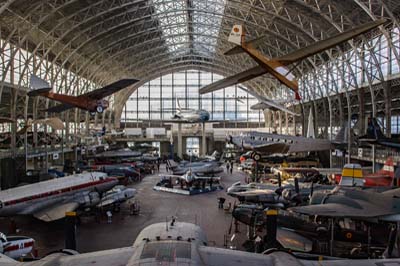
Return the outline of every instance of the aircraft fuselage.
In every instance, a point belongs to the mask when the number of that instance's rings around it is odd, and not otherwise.
[[[5,190],[0,192],[0,216],[29,215],[34,214],[40,210],[59,204],[69,202],[77,202],[84,205],[89,204],[93,200],[97,199],[98,193],[109,190],[118,183],[117,179],[107,177],[105,173],[103,177],[94,177],[92,178],[90,173],[86,173],[87,177],[82,177],[79,175],[50,180],[25,186]],[[90,194],[91,193],[97,193],[96,195]]]
[[[46,92],[41,94],[41,96],[66,104],[91,112],[96,112],[98,106],[101,106],[103,110],[107,109],[109,105],[108,101],[104,99],[100,100],[94,100],[87,97],[81,96],[74,96],[61,94],[50,92]]]
[[[208,111],[204,110],[184,110],[179,112],[174,115],[173,119],[176,119],[189,122],[190,123],[200,123],[205,122],[210,120],[210,114]]]

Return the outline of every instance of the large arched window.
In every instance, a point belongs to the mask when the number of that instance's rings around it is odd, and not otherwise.
[[[154,120],[170,119],[177,110],[177,100],[182,108],[204,109],[210,112],[211,116],[210,120],[216,120],[262,122],[264,121],[263,111],[253,110],[249,107],[258,101],[246,92],[240,89],[240,86],[233,86],[211,93],[203,95],[199,95],[199,89],[204,86],[222,78],[222,76],[212,73],[205,72],[197,70],[187,70],[165,75],[146,83],[135,91],[128,99],[121,118],[122,122],[131,122],[139,120]]]

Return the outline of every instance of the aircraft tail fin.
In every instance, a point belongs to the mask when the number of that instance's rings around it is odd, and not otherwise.
[[[235,44],[239,46],[242,46],[243,41],[244,43],[245,32],[244,34],[244,29],[243,25],[234,25],[229,36],[228,41]]]
[[[48,92],[52,89],[49,83],[46,81],[34,75],[31,75],[30,80],[30,91],[26,94],[31,97],[38,96],[43,93]]]
[[[176,96],[176,109],[180,112],[182,109],[179,102],[179,100]]]
[[[376,139],[384,139],[386,138],[383,133],[380,127],[376,118],[370,118],[368,124],[367,133],[367,137],[378,140]]]
[[[392,157],[388,157],[388,158],[384,164],[384,165],[381,171],[385,174],[389,176],[393,179],[395,175],[394,166],[393,158]]]

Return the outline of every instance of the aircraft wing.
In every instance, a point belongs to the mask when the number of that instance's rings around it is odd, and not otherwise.
[[[68,203],[60,204],[56,204],[49,207],[41,210],[33,214],[34,217],[43,221],[48,222],[58,220],[64,217],[65,217],[65,213],[68,212],[73,211],[78,208],[79,204],[80,203],[74,202],[66,202]]]
[[[60,104],[58,105],[57,105],[53,107],[51,107],[45,110],[46,111],[52,113],[59,113],[67,110],[70,109],[74,108],[74,106],[67,104]]]
[[[352,207],[348,205],[341,204],[335,203],[326,203],[328,204],[307,205],[309,206],[294,207],[289,209],[290,211],[307,215],[315,215],[329,217],[338,217],[361,218],[372,218],[380,216],[390,215],[392,213],[385,210],[380,209],[372,205]]]
[[[260,110],[269,109],[275,111],[279,110],[285,112],[294,116],[299,116],[301,115],[288,109],[282,105],[275,103],[272,101],[263,101],[262,103],[258,103],[251,106],[250,109],[255,110]],[[267,109],[266,107],[267,105]]]
[[[41,119],[32,121],[32,124],[45,124],[50,126],[54,129],[56,130],[60,130],[64,129],[64,125],[60,118],[56,117],[52,117],[54,118]]]
[[[287,253],[281,252],[275,252],[267,256],[260,254],[226,249],[203,246],[199,248],[199,253],[201,260],[203,264],[208,266],[221,265],[240,266],[244,265],[249,266],[268,266],[301,265],[297,259],[293,256]]]
[[[314,43],[308,46],[295,51],[284,56],[272,59],[274,61],[278,61],[284,65],[288,65],[294,62],[296,62],[326,50],[353,38],[385,23],[386,21],[385,19],[382,19],[366,23],[360,26],[345,32],[323,40]]]
[[[81,97],[87,97],[91,99],[99,100],[111,95],[135,83],[139,81],[140,80],[132,79],[122,79],[118,81],[117,81],[102,88],[91,91],[80,96]]]
[[[247,81],[267,73],[267,71],[261,66],[257,66],[247,70],[226,78],[220,80],[210,84],[200,89],[199,92],[201,94],[205,94],[211,92],[240,83]]]
[[[133,247],[126,247],[128,248],[123,248],[100,251],[74,255],[66,255],[58,253],[53,254],[49,255],[38,261],[27,262],[23,262],[7,265],[9,264],[5,264],[5,266],[43,266],[47,265],[68,266],[74,265],[85,266],[91,266],[95,265],[98,266],[121,265],[127,265],[130,259],[134,252]],[[2,262],[0,259],[0,263]]]

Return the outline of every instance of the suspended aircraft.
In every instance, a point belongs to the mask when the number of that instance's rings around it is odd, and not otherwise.
[[[76,174],[62,178],[54,179],[0,191],[0,216],[32,215],[36,218],[48,222],[60,219],[64,217],[66,212],[76,210],[79,206],[92,207],[100,202],[100,193],[107,191],[115,186],[118,182],[117,178],[108,177],[106,173],[92,172],[90,173]]]
[[[209,266],[213,265],[248,266],[257,266],[261,265],[270,266],[311,266],[315,265],[324,266],[343,266],[351,264],[353,266],[361,266],[396,265],[400,263],[400,259],[379,259],[357,260],[339,259],[331,260],[323,258],[318,261],[314,261],[309,259],[302,259],[290,253],[277,250],[271,252],[267,255],[207,246],[208,241],[206,235],[199,226],[193,224],[181,222],[164,223],[166,222],[149,225],[140,232],[132,246],[128,247],[73,255],[68,255],[64,252],[52,253],[41,259],[31,262],[18,262],[5,256],[0,256],[0,265],[5,266],[43,266],[48,265],[67,266],[71,265],[88,266],[96,265],[97,266],[122,265],[126,266],[143,265],[153,266],[158,265],[198,265]],[[303,258],[308,256],[303,255]]]
[[[234,25],[228,39],[228,41],[236,45],[235,47],[225,53],[225,55],[232,55],[245,52],[253,58],[258,64],[257,66],[206,86],[200,89],[200,94],[211,92],[240,83],[244,82],[265,74],[268,73],[272,75],[289,88],[294,91],[296,100],[300,100],[300,96],[298,92],[298,84],[291,72],[286,66],[296,63],[306,58],[333,47],[379,26],[386,22],[385,18],[379,20],[373,21],[337,35],[315,43],[283,56],[271,59],[268,58],[253,46],[260,40],[258,39],[247,42],[245,39],[245,30],[243,25]]]
[[[241,89],[254,97],[259,101],[255,104],[251,106],[250,105],[250,109],[255,110],[263,110],[268,109],[274,111],[282,111],[289,114],[296,116],[300,116],[301,115],[285,107],[284,105],[280,104],[278,100],[273,101],[264,96],[258,94],[251,90],[247,89],[243,87],[240,87]]]
[[[31,97],[40,96],[48,98],[57,101],[61,102],[62,104],[50,108],[45,111],[57,113],[62,112],[75,107],[84,110],[89,111],[93,116],[96,112],[99,113],[103,113],[104,110],[108,108],[109,102],[106,100],[104,98],[113,94],[139,81],[135,79],[122,79],[99,89],[77,96],[68,95],[51,92],[52,88],[48,82],[34,75],[30,76],[30,86],[31,90],[26,94]]]

